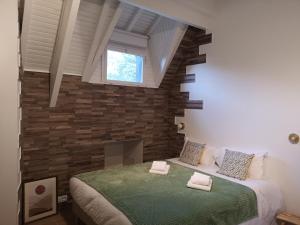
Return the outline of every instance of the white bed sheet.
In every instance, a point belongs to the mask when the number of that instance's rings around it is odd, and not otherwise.
[[[263,180],[255,180],[247,179],[246,181],[242,181],[224,176],[217,173],[218,167],[216,166],[205,166],[201,165],[196,167],[180,162],[177,157],[173,159],[169,159],[168,161],[216,176],[244,185],[254,190],[257,196],[258,210],[258,217],[246,222],[240,225],[266,225],[275,224],[274,217],[278,210],[282,209],[282,196],[279,188],[271,182]],[[70,181],[70,191],[73,199],[88,216],[98,225],[132,225],[132,224],[125,215],[107,200],[97,191],[78,179],[73,177]]]
[[[243,181],[223,175],[216,172],[220,169],[216,165],[210,166],[202,165],[194,166],[184,163],[178,160],[178,158],[173,158],[173,159],[166,160],[189,168],[190,168],[207,173],[208,174],[235,182],[241,184],[250,188],[255,192],[257,197],[258,211],[258,217],[246,222],[240,225],[265,225],[276,224],[275,220],[275,216],[277,212],[283,210],[283,200],[281,192],[279,186],[272,182],[273,181],[263,180],[247,179]]]

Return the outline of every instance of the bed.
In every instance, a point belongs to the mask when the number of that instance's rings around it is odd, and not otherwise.
[[[82,221],[88,225],[129,225],[144,224],[146,225],[160,221],[161,225],[178,224],[178,220],[193,215],[197,221],[206,221],[192,224],[257,225],[265,225],[273,223],[276,212],[282,208],[282,199],[280,191],[278,187],[270,181],[262,180],[252,180],[248,179],[244,181],[233,179],[216,173],[218,166],[191,166],[181,162],[176,158],[168,160],[171,165],[170,175],[166,176],[161,176],[146,174],[151,164],[142,164],[136,171],[132,173],[132,177],[139,173],[138,170],[144,170],[144,174],[136,178],[142,180],[154,176],[152,182],[158,180],[157,189],[161,186],[165,186],[170,189],[174,188],[174,191],[164,191],[164,196],[171,195],[170,205],[165,206],[159,204],[153,195],[150,190],[145,189],[142,182],[138,184],[131,184],[137,187],[129,187],[132,191],[125,194],[123,188],[115,189],[121,179],[112,179],[119,175],[118,168],[107,172],[104,171],[81,174],[70,179],[70,189],[73,200],[73,211]],[[192,171],[199,171],[211,175],[215,183],[211,192],[204,193],[203,191],[195,190],[191,190],[185,187],[185,180]],[[189,201],[180,208],[174,207],[174,201],[182,194],[191,198],[178,199],[178,201]],[[212,196],[218,196],[219,200],[207,205],[207,207],[199,207],[199,203],[204,205]],[[141,201],[148,204],[142,204],[132,201],[131,195],[141,195]],[[217,215],[207,217],[210,212],[210,208],[215,208],[219,211]],[[96,182],[98,176],[102,179],[106,181],[107,184]],[[120,200],[124,196],[123,202],[116,201],[113,196],[119,196]],[[180,171],[183,177],[177,177],[176,170]],[[183,219],[180,224],[189,224],[185,221],[193,221]],[[233,200],[226,199],[226,196],[232,196]],[[139,206],[129,208],[130,204]],[[199,208],[205,208],[197,214]],[[141,193],[135,193],[134,188]],[[232,218],[222,217],[228,215]],[[224,210],[221,214],[219,209]],[[224,187],[225,192],[221,193]],[[144,197],[142,193],[147,193]],[[165,207],[165,209],[160,209],[160,207]],[[179,194],[174,195],[177,191]],[[171,183],[172,186],[167,187]]]

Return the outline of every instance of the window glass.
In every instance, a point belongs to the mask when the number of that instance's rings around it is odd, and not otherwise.
[[[111,50],[107,50],[107,80],[120,81],[131,82],[142,83],[143,65],[143,57],[138,55],[130,54]]]

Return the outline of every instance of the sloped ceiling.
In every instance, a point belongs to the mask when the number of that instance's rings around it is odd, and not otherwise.
[[[26,40],[22,39],[22,53],[23,65],[26,70],[49,71],[49,69],[53,53],[60,17],[62,5],[62,0],[42,1],[44,0],[33,0],[30,8],[29,5],[25,5],[25,11],[27,11],[28,19],[29,23],[23,23],[23,27],[22,29],[24,33],[22,35],[27,37]]]
[[[103,5],[101,1],[95,0],[83,0],[80,4],[75,27],[71,44],[69,51],[69,55],[66,67],[64,72],[71,74],[82,74],[89,52],[92,43],[99,18]]]
[[[146,35],[148,34],[148,32],[155,21],[155,20],[160,16],[156,14],[145,10],[141,10],[141,9],[131,5],[125,4],[123,10],[123,12],[118,22],[116,27],[119,29],[123,30],[127,30],[128,26],[137,14],[139,13],[139,16],[133,27],[130,31],[131,32],[139,34]]]
[[[53,0],[49,1],[39,0],[29,0],[32,4],[25,4],[25,16],[23,26],[23,32],[22,36],[27,36],[22,41],[22,56],[24,69],[34,71],[49,72],[54,47],[62,8],[63,0]],[[94,36],[95,32],[103,6],[104,0],[81,0],[73,35],[69,52],[69,56],[65,68],[65,74],[82,75]],[[145,10],[141,10],[137,7],[128,4],[124,4],[122,13],[115,28],[122,30],[128,31],[128,27],[132,22],[138,12],[138,17],[132,26],[130,32],[143,35],[147,35],[160,16],[154,13]],[[109,21],[113,15],[113,10],[108,15],[107,21]]]
[[[144,56],[143,81],[139,86],[158,88],[168,66],[185,32],[187,25],[143,8],[117,0],[53,0],[49,1],[41,0],[23,0],[24,8],[21,36],[22,64],[24,70],[31,71],[50,73],[50,107],[55,106],[59,93],[61,82],[64,74],[82,76],[82,82],[99,83],[109,83],[105,77],[105,54],[107,46],[118,46],[128,51],[137,51]],[[164,31],[158,28],[164,26]],[[150,39],[155,40],[150,45]]]

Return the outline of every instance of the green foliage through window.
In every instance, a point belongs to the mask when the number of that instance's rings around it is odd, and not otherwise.
[[[131,82],[142,83],[143,63],[143,57],[141,56],[125,53],[111,50],[107,50],[107,80],[122,81]]]

